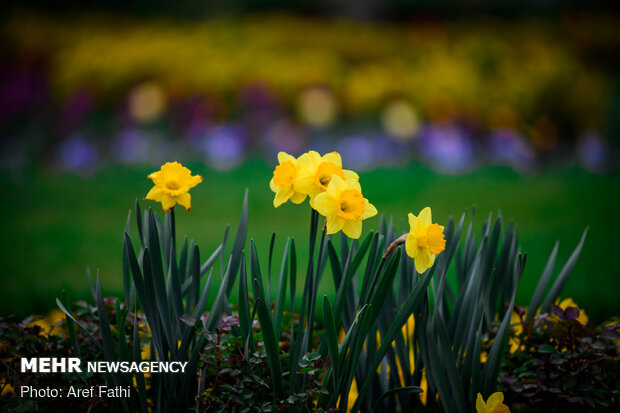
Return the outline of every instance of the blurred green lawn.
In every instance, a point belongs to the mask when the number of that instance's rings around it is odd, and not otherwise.
[[[544,171],[526,178],[504,167],[488,167],[460,176],[439,175],[417,164],[404,167],[370,171],[360,174],[365,196],[383,213],[400,221],[409,212],[417,213],[425,206],[432,206],[434,221],[445,224],[449,216],[459,217],[463,211],[476,206],[476,233],[491,211],[495,216],[499,208],[505,220],[513,220],[519,232],[522,249],[529,255],[518,299],[525,306],[556,240],[561,240],[556,273],[575,247],[585,227],[591,226],[584,249],[563,295],[573,297],[592,319],[600,320],[619,314],[620,268],[617,235],[620,222],[619,173],[596,176],[578,169]],[[21,317],[34,312],[46,312],[55,306],[54,300],[65,288],[71,300],[91,299],[85,267],[100,271],[104,293],[121,295],[122,288],[121,265],[121,242],[126,216],[136,197],[141,199],[152,186],[145,176],[154,169],[146,165],[128,167],[111,165],[88,178],[38,171],[25,172],[18,178],[0,172],[0,183],[4,189],[5,201],[0,204],[2,287],[0,291],[0,315],[15,314]],[[299,278],[304,276],[310,211],[307,203],[300,206],[289,204],[274,210],[268,184],[273,167],[260,160],[250,160],[236,170],[224,173],[211,170],[201,163],[188,164],[193,172],[204,176],[204,182],[192,190],[192,212],[188,214],[181,210],[177,210],[177,234],[186,234],[200,246],[203,259],[219,244],[226,224],[231,223],[231,240],[236,230],[245,186],[249,188],[250,217],[249,238],[255,238],[261,256],[267,253],[272,232],[276,231],[276,258],[280,255],[287,237],[295,237],[299,254]],[[364,221],[364,232],[377,228],[379,218]],[[327,293],[334,291],[326,275],[321,290]],[[160,204],[142,201],[142,207],[152,206],[157,213],[162,213]]]

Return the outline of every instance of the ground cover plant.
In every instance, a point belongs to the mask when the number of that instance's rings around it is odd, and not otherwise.
[[[506,411],[514,399],[496,392],[509,363],[504,362],[511,333],[516,292],[527,262],[519,247],[517,231],[500,216],[487,218],[479,234],[466,214],[441,226],[433,220],[429,206],[408,215],[407,226],[380,216],[379,230],[362,232],[363,222],[378,212],[363,195],[358,174],[343,169],[339,155],[332,153],[322,156],[312,151],[297,158],[281,153],[270,184],[276,208],[288,200],[306,207],[309,198],[310,225],[307,261],[301,260],[294,239],[287,238],[282,256],[275,255],[275,234],[264,247],[247,238],[249,221],[247,191],[231,248],[228,227],[219,246],[205,255],[191,239],[177,239],[175,203],[189,211],[193,204],[188,190],[203,179],[177,163],[168,163],[149,177],[155,184],[146,197],[163,204],[163,218],[150,208],[143,212],[138,200],[127,220],[123,242],[123,298],[103,298],[99,276],[92,278],[93,299],[98,321],[95,326],[85,324],[65,298],[56,302],[65,315],[69,338],[68,353],[79,354],[84,347],[96,347],[107,361],[188,361],[185,374],[110,374],[106,379],[111,384],[132,386],[132,398],[119,401],[115,407],[127,411],[222,411],[374,411],[378,409],[429,411]],[[558,248],[554,249],[528,303],[528,321],[540,310],[539,320],[549,319],[549,310],[563,321],[575,318],[573,307],[560,308],[553,303],[562,291],[582,249],[586,232],[555,278],[554,269]],[[618,368],[617,349],[610,340],[617,338],[618,324],[604,328],[606,343],[589,331],[590,343],[602,342],[612,376]],[[319,296],[319,283],[324,276],[332,276],[336,297]],[[304,274],[300,306],[296,306],[298,273]],[[617,390],[611,389],[607,406],[617,406]],[[564,395],[548,391],[545,402]],[[206,300],[212,288],[216,291],[213,305]],[[267,249],[266,262],[259,257],[259,248]],[[78,341],[76,329],[88,340]],[[455,273],[455,282],[449,281],[448,272]]]

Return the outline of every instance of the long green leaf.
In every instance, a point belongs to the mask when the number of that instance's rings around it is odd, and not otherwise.
[[[483,396],[486,398],[493,392],[497,385],[497,377],[499,373],[499,369],[504,355],[504,350],[508,339],[508,335],[510,328],[510,324],[516,293],[516,288],[513,292],[512,298],[490,350],[482,372],[483,382]]]
[[[556,242],[551,254],[546,264],[543,272],[538,283],[529,305],[526,317],[529,321],[535,314],[538,307],[542,301],[552,276],[553,270],[555,263],[559,246],[559,242]]]
[[[382,343],[374,358],[372,366],[368,371],[376,371],[384,356],[391,347],[391,343],[400,332],[402,327],[407,321],[411,315],[422,299],[433,274],[433,271],[427,271],[421,280],[416,285],[414,289],[409,295],[397,313],[391,326],[384,338]],[[360,396],[353,406],[351,411],[358,411],[359,405],[363,400],[371,382],[371,377],[367,377],[362,386],[358,386]]]
[[[137,392],[140,404],[141,412],[146,413],[149,411],[147,406],[146,389],[144,373],[138,371],[135,375],[137,388]],[[133,318],[134,325],[133,336],[133,356],[132,360],[138,362],[142,362],[141,348],[139,334],[139,324],[136,311]]]
[[[249,301],[247,282],[246,264],[245,259],[245,254],[242,254],[241,259],[240,271],[238,300],[239,302],[239,321],[241,333],[241,337],[244,343],[248,338],[252,327],[250,318]],[[250,344],[253,346],[253,342]]]
[[[67,328],[69,332],[70,339],[73,346],[74,351],[78,358],[80,358],[80,349],[77,340],[75,328],[75,324],[71,318],[65,316],[65,320]],[[66,293],[63,289],[63,301],[68,302],[66,294]]]
[[[267,308],[264,301],[264,297],[258,297],[256,300],[256,304],[258,309],[257,313],[260,325],[262,330],[263,338],[273,384],[277,396],[282,400],[284,393],[281,365],[278,342],[276,339],[269,310]],[[257,283],[256,278],[253,283]]]
[[[238,229],[232,249],[231,256],[230,266],[228,270],[232,275],[229,279],[226,289],[227,296],[229,296],[232,290],[237,272],[239,268],[241,255],[245,244],[247,234],[248,222],[248,190],[246,189],[243,202],[242,213]]]
[[[281,333],[283,313],[285,304],[286,292],[286,288],[288,279],[289,261],[289,250],[290,238],[285,245],[278,283],[273,319],[276,337],[279,338]]]
[[[135,204],[135,210],[136,220],[139,238],[142,246],[143,247],[145,246],[143,229],[143,225],[142,212],[137,198],[136,197]]]
[[[324,302],[323,306],[325,329],[325,336],[328,344],[328,348],[331,361],[333,379],[334,381],[334,390],[337,391],[337,384],[340,380],[339,362],[339,358],[337,338],[337,332],[331,308],[327,296],[324,296]]]
[[[117,361],[118,359],[115,352],[113,339],[101,290],[99,275],[97,275],[96,283],[96,287],[98,316],[100,331],[102,336],[104,353],[107,361]],[[118,373],[111,373],[112,378],[116,386],[121,386],[121,379]],[[121,399],[120,401],[125,411],[129,412],[129,407],[125,399]]]
[[[391,397],[403,394],[414,393],[419,393],[423,392],[423,388],[416,386],[407,386],[401,387],[391,389],[388,391],[382,394],[376,402],[371,412],[373,413],[379,409],[382,401],[390,397]]]
[[[582,249],[588,231],[588,227],[584,231],[579,243],[571,255],[558,276],[541,307],[541,314],[547,311],[551,303],[559,296],[567,281],[574,267]]]
[[[99,350],[103,352],[103,348],[99,342],[88,329],[73,316],[64,306],[60,300],[56,297],[56,302],[58,306],[65,314],[68,317],[77,325],[83,330],[85,331],[87,335]]]

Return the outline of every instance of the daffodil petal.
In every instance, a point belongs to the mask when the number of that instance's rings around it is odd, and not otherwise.
[[[191,196],[188,191],[185,193],[180,195],[175,198],[176,202],[185,208],[187,212],[189,212],[191,208]]]
[[[168,195],[159,187],[158,186],[154,186],[148,193],[144,199],[146,200],[150,200],[158,202],[162,202]]]
[[[504,394],[500,392],[496,392],[490,395],[487,401],[487,409],[491,409],[497,405],[502,403],[504,399]]]
[[[482,395],[480,394],[482,393],[478,393],[476,400],[476,409],[477,413],[486,413],[486,403],[485,403]]]
[[[337,201],[330,193],[324,192],[318,194],[311,202],[311,206],[320,214],[327,217],[336,210],[337,206]]]
[[[414,214],[410,213],[408,215],[408,220],[410,228],[410,232],[412,232],[414,227],[417,220],[416,216]]]
[[[332,234],[336,233],[342,229],[346,221],[335,214],[332,214],[327,217],[327,221],[326,228],[327,234]]]
[[[434,261],[434,256],[430,254],[430,252],[426,249],[419,249],[414,261],[416,271],[420,274],[424,273],[425,271],[433,265]]]
[[[349,170],[343,170],[344,177],[346,181],[350,180],[359,181],[359,177],[358,174],[353,171]]]
[[[306,170],[309,172],[315,171],[321,161],[320,155],[315,151],[310,151],[303,154],[297,159],[299,169]]]
[[[276,208],[287,201],[294,193],[295,192],[293,188],[291,187],[286,187],[282,188],[279,188],[275,195],[273,203]]]
[[[188,184],[189,188],[193,188],[194,187],[203,181],[203,177],[199,175],[194,175],[196,176],[190,176],[190,180]]]
[[[410,257],[415,259],[418,253],[417,240],[410,233],[406,238],[405,244],[407,255],[411,256]]]
[[[337,152],[332,152],[325,154],[322,159],[323,162],[328,162],[336,164],[336,165],[341,167],[342,165],[341,157],[339,153]]]
[[[345,184],[346,188],[355,190],[361,193],[362,192],[361,187],[358,181],[356,180],[345,180]]]
[[[148,175],[147,178],[152,180],[154,181],[159,177],[161,173],[159,170]]]
[[[324,192],[322,189],[316,186],[313,186],[309,194],[312,200],[313,199],[319,194]]]
[[[307,195],[303,193],[297,192],[295,192],[291,197],[290,199],[292,203],[298,204],[302,203],[305,199]]]
[[[339,176],[334,174],[331,179],[329,184],[327,188],[327,192],[328,192],[335,197],[338,197],[342,191],[346,189],[346,186],[344,181]]]
[[[310,194],[314,187],[314,176],[306,173],[302,173],[298,175],[298,176],[294,184],[295,191],[306,194]]]
[[[173,207],[176,203],[174,199],[175,198],[169,197],[167,196],[165,199],[161,200],[162,205],[164,213],[166,212]]]
[[[166,162],[161,168],[162,175],[168,175],[175,178],[178,178],[184,169],[188,169],[184,167],[179,163],[175,161],[176,162]]]
[[[366,198],[365,201],[365,205],[364,210],[361,216],[360,215],[360,219],[366,219],[375,216],[378,212],[374,205],[370,204],[368,200]]]
[[[342,228],[343,232],[349,237],[353,239],[357,239],[360,237],[362,230],[362,220],[358,221],[346,220]]]
[[[430,207],[425,207],[420,213],[417,218],[425,227],[431,225],[432,223],[432,216]]]
[[[282,151],[278,153],[277,157],[280,164],[287,161],[291,161],[294,163],[296,163],[296,159],[292,156],[288,154],[285,152]]]

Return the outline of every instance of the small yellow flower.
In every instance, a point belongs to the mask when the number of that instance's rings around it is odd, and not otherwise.
[[[203,178],[200,175],[192,176],[190,170],[177,162],[168,162],[161,167],[161,170],[150,174],[148,178],[152,180],[155,185],[146,196],[145,199],[163,203],[161,204],[165,213],[177,203],[183,206],[188,213],[191,208],[191,197],[189,193],[190,189],[202,182]]]
[[[319,213],[327,218],[326,223],[327,234],[334,234],[341,230],[349,237],[355,239],[360,237],[362,229],[362,220],[373,216],[377,214],[377,210],[368,200],[363,197],[359,183],[354,180],[345,181],[338,175],[333,175],[329,181],[326,192],[319,193],[311,202],[311,206]]]
[[[476,409],[477,413],[511,413],[507,405],[503,404],[504,396],[502,392],[496,392],[491,395],[485,404],[482,394],[478,393],[476,403]]]
[[[437,224],[432,223],[431,209],[426,206],[417,217],[411,213],[408,214],[410,231],[406,238],[406,251],[408,255],[414,259],[416,271],[421,274],[433,265],[436,256],[444,250],[446,242],[443,233],[444,227]]]
[[[332,179],[332,176],[337,176],[346,181],[352,180],[356,182],[359,180],[359,176],[353,171],[342,169],[342,165],[341,156],[336,152],[329,153],[321,157],[316,151],[309,151],[299,157],[298,161],[299,173],[294,185],[296,191],[302,193],[310,195],[311,199],[323,192],[327,191],[327,188]]]
[[[298,161],[292,156],[284,152],[279,152],[278,157],[279,165],[274,168],[273,177],[270,182],[270,189],[276,194],[273,203],[276,208],[290,199],[292,203],[299,204],[304,201],[307,195],[296,191],[294,187],[294,184],[298,176]]]

